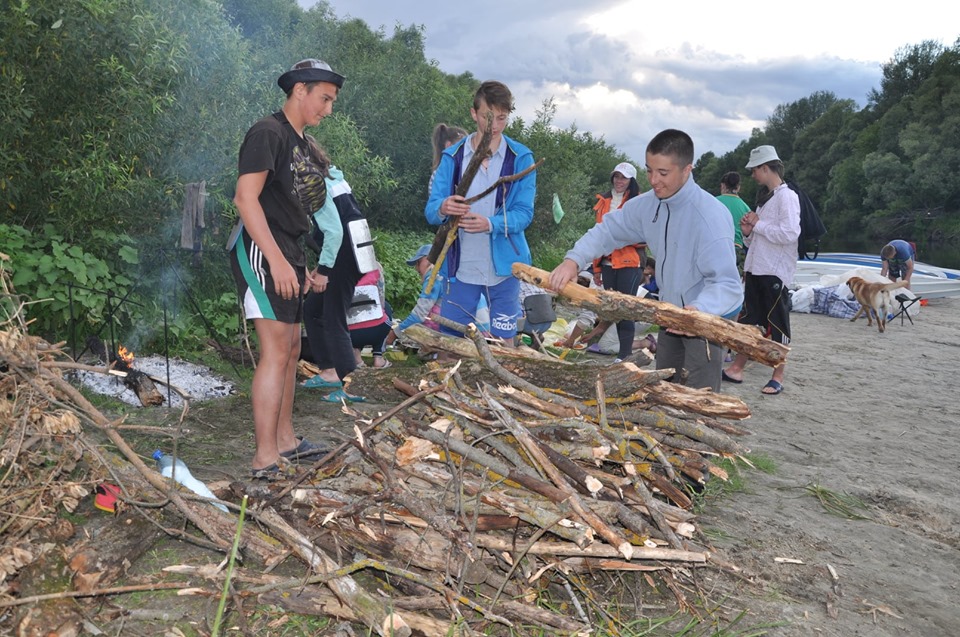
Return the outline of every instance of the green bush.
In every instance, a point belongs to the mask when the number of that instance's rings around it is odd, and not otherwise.
[[[0,224],[0,250],[11,257],[7,267],[15,291],[30,303],[25,315],[31,320],[31,332],[54,342],[68,337],[67,328],[77,327],[76,337],[83,338],[94,331],[113,315],[112,320],[121,325],[129,321],[129,308],[119,302],[128,295],[132,282],[123,269],[139,263],[139,254],[131,237],[102,230],[91,230],[91,239],[99,246],[107,246],[114,259],[111,263],[78,245],[69,243],[52,224],[45,224],[37,234],[21,226]]]

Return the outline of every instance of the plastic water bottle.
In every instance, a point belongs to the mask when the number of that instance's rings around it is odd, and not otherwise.
[[[165,477],[169,478],[172,477],[179,483],[200,496],[208,498],[216,498],[207,485],[193,476],[185,463],[179,458],[174,459],[171,455],[163,453],[161,450],[156,450],[151,456],[156,460],[159,472]],[[216,503],[210,503],[225,512],[229,511],[224,505]],[[174,476],[174,466],[177,468]]]

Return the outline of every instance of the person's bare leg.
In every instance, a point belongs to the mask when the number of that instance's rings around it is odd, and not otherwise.
[[[301,342],[299,325],[291,325],[288,336],[289,351],[279,415],[276,442],[278,451],[284,452],[292,450],[297,447],[298,443],[296,439],[292,419],[293,407],[296,385],[296,376],[300,352]]]
[[[781,365],[774,367],[773,371],[772,380],[778,382],[782,387],[785,374],[785,363],[781,364]],[[778,393],[772,390],[770,391],[764,391],[762,388],[762,392],[767,394],[771,394]]]
[[[291,329],[298,326],[263,318],[253,321],[260,345],[260,357],[252,384],[252,404],[256,449],[252,464],[256,470],[276,463],[279,457],[278,440],[284,410],[288,410],[285,427],[289,427],[289,435],[292,439],[292,391],[290,370],[291,340]],[[293,374],[296,370],[296,359],[294,359]],[[297,333],[297,342],[299,345],[299,333]]]
[[[337,382],[341,380],[339,377],[335,368],[327,368],[319,370],[321,371],[317,374],[324,380],[330,382]]]

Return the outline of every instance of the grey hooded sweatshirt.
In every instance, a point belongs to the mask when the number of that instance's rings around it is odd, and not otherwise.
[[[656,275],[660,290],[660,299],[680,307],[692,306],[700,311],[728,318],[735,318],[743,302],[743,291],[736,263],[732,217],[726,207],[713,196],[698,186],[691,175],[676,194],[660,201],[651,190],[629,200],[621,208],[608,214],[582,237],[566,255],[582,270],[596,258],[629,244],[646,243],[656,260]]]

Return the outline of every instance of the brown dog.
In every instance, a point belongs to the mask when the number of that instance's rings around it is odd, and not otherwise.
[[[908,285],[904,280],[893,283],[871,283],[860,277],[853,276],[846,282],[861,307],[850,321],[856,321],[861,314],[866,314],[868,321],[868,327],[872,325],[871,313],[877,317],[879,332],[884,332],[888,314],[892,313],[892,305],[890,291]]]

